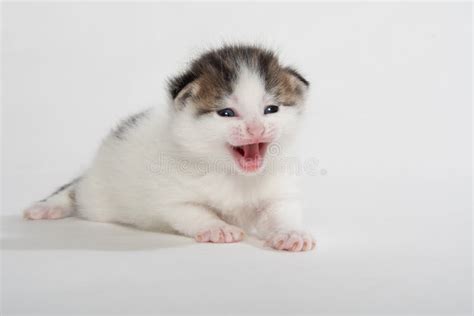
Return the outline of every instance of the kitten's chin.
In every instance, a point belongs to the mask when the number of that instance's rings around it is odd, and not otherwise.
[[[258,173],[262,169],[266,152],[268,147],[268,143],[262,142],[256,143],[247,144],[240,146],[235,146],[229,145],[229,149],[235,161],[239,168],[243,173],[248,174]]]

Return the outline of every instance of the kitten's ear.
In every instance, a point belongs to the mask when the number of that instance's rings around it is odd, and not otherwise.
[[[285,66],[284,71],[288,79],[290,84],[295,91],[305,94],[309,88],[310,83],[297,71],[294,69],[290,67],[286,67]]]
[[[291,105],[304,104],[309,88],[309,82],[300,74],[292,68],[288,67],[283,68],[283,76],[280,78],[282,79],[280,84],[279,97],[281,103],[285,105]]]
[[[168,82],[168,91],[175,105],[176,109],[181,109],[186,103],[193,95],[196,91],[197,87],[196,82],[198,76],[192,72],[187,72],[180,75],[170,79]]]
[[[183,88],[179,92],[174,98],[173,101],[174,104],[176,109],[182,109],[186,104],[189,101],[196,95],[198,88],[198,86],[196,82],[192,82],[188,84]]]

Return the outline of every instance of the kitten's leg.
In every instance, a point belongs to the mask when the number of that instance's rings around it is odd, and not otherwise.
[[[58,219],[70,216],[72,216],[75,210],[75,187],[79,177],[68,184],[64,185],[48,197],[41,201],[35,203],[24,210],[23,215],[25,219],[37,220],[42,219]]]
[[[297,251],[306,251],[314,249],[316,242],[310,233],[306,231],[302,228],[301,211],[299,204],[295,201],[290,200],[286,200],[271,205],[265,209],[259,212],[255,223],[255,227],[260,238],[266,240],[267,244],[278,250]]]
[[[235,226],[230,225],[220,219],[215,213],[203,206],[194,204],[182,204],[173,207],[172,211],[166,214],[164,219],[173,229],[186,236],[193,237],[196,241],[201,242],[228,243],[241,241],[244,235],[243,230]]]

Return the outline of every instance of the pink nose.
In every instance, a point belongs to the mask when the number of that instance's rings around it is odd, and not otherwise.
[[[265,130],[264,125],[258,122],[256,122],[255,121],[247,124],[247,130],[248,134],[255,137],[259,137],[263,135]]]

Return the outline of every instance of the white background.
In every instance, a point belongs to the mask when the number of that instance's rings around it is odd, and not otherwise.
[[[381,314],[469,314],[471,303],[471,121],[472,51],[471,4],[387,4],[383,3],[347,4],[220,4],[216,3],[174,4],[153,3],[3,4],[2,28],[3,154],[2,160],[3,266],[2,294],[5,316],[15,313],[52,314],[264,313]],[[284,63],[296,66],[313,85],[302,142],[304,158],[318,158],[318,174],[303,176],[306,222],[320,241],[317,253],[285,254],[266,250],[253,240],[235,246],[197,245],[185,238],[136,231],[112,225],[83,222],[73,219],[51,222],[22,222],[19,216],[23,207],[41,198],[85,169],[100,141],[118,119],[151,105],[165,106],[165,80],[183,68],[190,58],[225,41],[259,43],[278,50]]]

